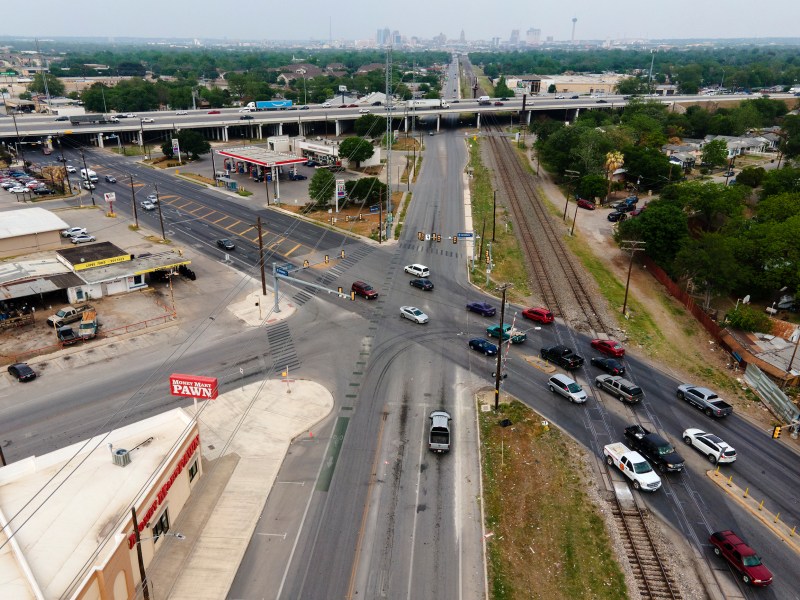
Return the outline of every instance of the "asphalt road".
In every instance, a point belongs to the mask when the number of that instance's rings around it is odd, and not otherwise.
[[[269,235],[296,240],[306,254],[333,253],[346,246],[350,259],[327,270],[304,273],[309,280],[346,287],[355,278],[368,280],[382,292],[378,301],[341,302],[326,295],[285,288],[302,307],[287,325],[289,337],[273,344],[261,334],[235,331],[224,319],[206,336],[188,335],[163,346],[127,349],[123,358],[66,371],[42,392],[15,391],[15,405],[4,408],[4,439],[13,440],[10,460],[48,451],[92,434],[122,407],[131,421],[170,407],[152,382],[177,369],[221,374],[225,385],[236,385],[239,364],[246,364],[248,379],[270,372],[291,345],[298,376],[316,379],[334,391],[336,411],[314,444],[295,445],[265,509],[264,529],[255,537],[231,592],[231,598],[260,598],[280,580],[275,598],[378,597],[478,597],[483,592],[479,520],[476,516],[476,455],[471,394],[478,384],[491,385],[492,361],[468,350],[465,342],[493,321],[464,312],[464,303],[482,296],[468,285],[462,245],[416,241],[416,231],[440,232],[445,237],[463,229],[461,176],[466,158],[462,138],[453,132],[426,139],[427,154],[399,245],[378,248],[263,210]],[[522,399],[599,455],[602,444],[622,439],[622,428],[637,416],[667,434],[687,461],[687,472],[667,477],[663,490],[643,499],[719,568],[705,541],[710,531],[733,527],[757,548],[777,577],[772,587],[757,593],[760,598],[795,598],[800,585],[796,559],[763,528],[728,502],[704,476],[708,463],[680,442],[680,432],[691,425],[715,432],[738,449],[738,463],[723,469],[781,513],[785,522],[798,522],[797,455],[737,415],[715,422],[674,397],[678,382],[635,356],[627,358],[629,377],[643,386],[647,399],[633,410],[594,390],[585,406],[574,406],[546,391],[546,376],[527,364],[522,357],[560,340],[590,358],[588,340],[559,325],[538,328],[529,327],[527,345],[511,348],[504,389]],[[213,240],[231,232],[178,205],[185,200],[252,224],[255,211],[245,203],[101,152],[90,152],[87,159],[102,178],[97,192],[113,190],[122,196],[123,174],[132,173],[138,184],[137,201],[157,183],[169,236],[210,256],[221,257]],[[423,445],[428,411],[444,407],[454,415],[455,445],[449,456],[431,456]],[[426,293],[410,287],[401,267],[414,261],[429,265],[437,289]],[[398,306],[414,303],[432,317],[425,327],[398,319]],[[253,274],[256,246],[242,237],[234,265]],[[588,366],[576,374],[586,389],[597,373]],[[121,181],[115,186],[101,182],[106,169]],[[131,209],[124,197],[117,206],[124,215]],[[155,215],[144,215],[150,226],[155,227]],[[275,261],[290,258],[277,252]],[[273,585],[263,586],[265,573]]]

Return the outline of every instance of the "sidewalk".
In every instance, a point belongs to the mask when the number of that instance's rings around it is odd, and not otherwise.
[[[333,397],[325,388],[311,381],[293,381],[287,384],[276,379],[243,387],[207,403],[200,411],[200,432],[203,450],[203,478],[170,531],[182,533],[184,540],[168,536],[147,573],[152,599],[221,600],[225,598],[258,523],[260,515],[290,444],[295,437],[311,435],[312,428],[329,414],[333,406]]]

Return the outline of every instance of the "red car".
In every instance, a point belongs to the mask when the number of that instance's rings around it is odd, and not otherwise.
[[[773,576],[767,567],[763,565],[759,556],[742,540],[731,529],[710,534],[709,541],[714,547],[714,553],[725,558],[728,562],[740,575],[744,583],[756,586],[769,586],[772,582]]]
[[[623,346],[614,340],[594,339],[591,342],[591,346],[602,353],[617,358],[625,356],[625,350]]]
[[[522,311],[522,316],[525,318],[547,324],[554,322],[554,315],[548,309],[541,307],[536,307],[532,308],[527,308]]]
[[[578,206],[585,209],[591,210],[595,210],[596,206],[592,201],[582,198],[578,198],[576,201]]]
[[[504,103],[500,101],[497,101],[493,103],[495,104],[493,105],[498,106],[503,106],[504,104]]]
[[[220,111],[218,110],[211,110],[210,112],[209,110],[207,114],[211,115],[214,114],[220,114]]]

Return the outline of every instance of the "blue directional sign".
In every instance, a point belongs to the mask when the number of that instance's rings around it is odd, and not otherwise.
[[[380,207],[377,205],[372,205],[374,206],[370,206],[370,213],[377,213],[380,211]]]
[[[276,267],[276,272],[278,275],[287,276],[288,276],[288,272],[285,268],[281,267]]]
[[[471,238],[473,237],[473,233],[471,232],[461,232],[457,233],[457,235],[458,238]]]

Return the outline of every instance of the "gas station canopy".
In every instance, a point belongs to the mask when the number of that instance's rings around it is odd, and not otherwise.
[[[243,147],[232,148],[214,151],[219,155],[240,161],[268,168],[285,165],[299,164],[305,162],[307,159],[291,154],[278,152],[255,146],[241,146]]]

